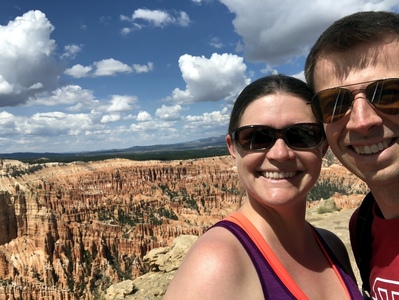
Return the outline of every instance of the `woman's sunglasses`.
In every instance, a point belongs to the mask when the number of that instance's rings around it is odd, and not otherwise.
[[[318,123],[299,123],[297,124],[291,125],[281,129],[276,129],[271,127],[260,125],[252,125],[240,127],[234,130],[231,134],[232,140],[236,142],[242,149],[249,151],[262,151],[270,149],[275,143],[278,138],[282,138],[288,147],[294,150],[307,150],[320,146],[325,139],[324,131],[322,125]]]
[[[353,102],[353,93],[360,91],[364,92],[369,103],[374,107],[385,114],[394,115],[399,114],[399,78],[391,78],[374,81],[369,81],[361,83],[346,85],[323,90],[317,93],[313,98],[311,104],[312,109],[318,121],[325,123],[332,123],[341,119],[351,107]],[[350,90],[345,87],[362,84],[372,82],[364,89]]]

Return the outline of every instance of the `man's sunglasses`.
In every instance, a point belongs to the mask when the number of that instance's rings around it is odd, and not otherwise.
[[[371,105],[380,111],[386,114],[393,115],[399,114],[399,78],[390,78],[374,81],[370,81],[336,87],[320,91],[314,96],[311,102],[311,107],[318,121],[325,123],[332,123],[341,119],[351,107],[353,102],[353,93],[360,91],[366,93],[366,98]],[[350,90],[345,87],[367,83],[372,82],[364,89]]]
[[[232,140],[236,142],[242,149],[249,151],[262,151],[270,149],[275,143],[277,139],[282,138],[288,147],[294,150],[307,150],[320,146],[325,139],[324,131],[322,125],[318,123],[299,123],[297,124],[291,125],[281,129],[276,129],[271,127],[260,125],[252,125],[240,127],[234,130],[231,134]]]

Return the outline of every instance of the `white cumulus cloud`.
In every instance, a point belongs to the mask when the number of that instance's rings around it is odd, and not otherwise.
[[[162,105],[162,107],[157,109],[155,115],[159,118],[163,120],[172,121],[176,121],[181,119],[180,113],[182,109],[183,108],[179,105],[170,106]]]
[[[57,85],[58,76],[62,73],[62,68],[56,58],[56,42],[49,37],[54,29],[53,25],[49,22],[44,13],[37,11],[29,11],[9,22],[4,26],[0,26],[0,106],[15,106],[24,103],[30,98],[35,97],[39,93],[53,90]]]
[[[186,83],[186,90],[181,90],[177,88],[173,91],[172,99],[177,102],[181,103],[200,102],[207,102],[223,100],[231,100],[250,82],[250,78],[246,74],[247,67],[243,61],[243,58],[236,55],[227,53],[221,54],[214,53],[209,59],[203,56],[193,56],[186,54],[180,57],[179,61],[179,65],[183,78]]]
[[[169,12],[164,10],[156,9],[157,10],[143,9],[141,8],[134,11],[131,17],[123,15],[120,16],[120,20],[130,22],[132,27],[126,27],[122,29],[122,34],[125,35],[129,33],[134,30],[138,30],[148,26],[159,27],[161,28],[172,25],[176,25],[182,27],[188,27],[191,22],[189,15],[183,11],[173,11]]]
[[[111,76],[116,74],[117,73],[128,73],[132,72],[132,70],[130,66],[112,58],[108,59],[105,59],[94,63],[96,70],[94,71],[94,75],[97,76]]]
[[[395,7],[398,8],[398,2],[394,0],[365,1],[351,0],[332,1],[333,0],[322,1],[304,0],[300,1],[294,0],[281,1],[277,2],[273,0],[251,0],[249,5],[247,1],[237,0],[218,0],[222,3],[235,15],[233,22],[235,30],[243,39],[245,56],[250,60],[255,61],[266,61],[269,65],[274,65],[286,63],[296,57],[306,55],[309,50],[309,46],[313,44],[321,33],[331,24],[336,20],[344,16],[355,12],[367,10],[391,10]]]

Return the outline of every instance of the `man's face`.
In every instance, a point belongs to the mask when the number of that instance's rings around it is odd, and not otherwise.
[[[341,119],[332,123],[325,124],[327,139],[332,150],[341,163],[367,183],[372,190],[374,186],[389,185],[399,180],[399,146],[398,142],[399,130],[399,115],[388,115],[371,106],[367,100],[364,90],[369,83],[364,82],[387,78],[399,78],[399,41],[392,41],[388,43],[381,42],[369,45],[362,45],[349,51],[322,55],[317,61],[314,74],[315,92],[338,86],[349,85],[348,89],[352,91],[353,102],[351,107]]]

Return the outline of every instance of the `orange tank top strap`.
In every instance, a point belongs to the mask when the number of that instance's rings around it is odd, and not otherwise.
[[[309,299],[296,283],[278,259],[266,241],[254,225],[240,212],[235,212],[224,219],[228,220],[240,226],[248,235],[259,249],[274,271],[278,275],[280,279],[290,292],[298,299]],[[321,240],[321,238],[314,227],[310,224],[309,224],[316,240],[340,281],[345,290],[348,299],[351,299],[350,293],[344,279],[339,271],[337,265],[333,261],[327,251]]]
[[[239,212],[236,212],[224,218],[234,223],[235,223],[243,229],[251,238],[275,272],[286,287],[297,299],[309,299],[296,283],[275,255],[270,247],[267,242],[256,228],[244,215]]]

